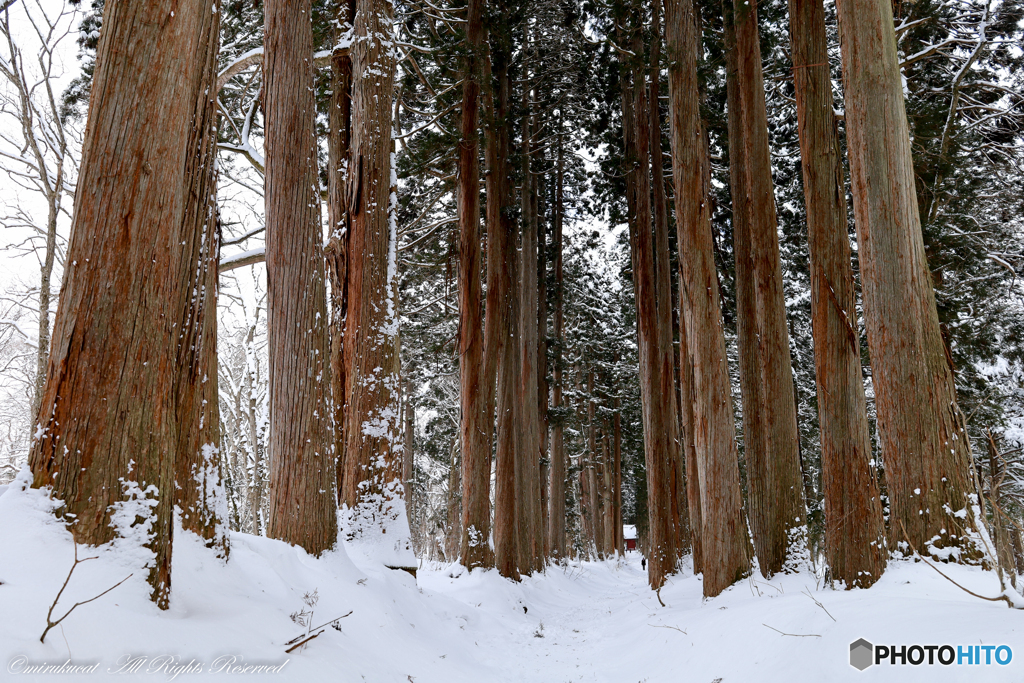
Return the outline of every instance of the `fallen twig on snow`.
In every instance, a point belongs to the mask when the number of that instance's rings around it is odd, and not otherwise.
[[[316,633],[307,637],[303,636],[299,636],[303,639],[285,651],[286,653],[290,653],[308,642],[322,634],[325,631],[321,630]]]
[[[835,622],[837,621],[828,611],[823,605],[823,604],[811,596],[810,592],[805,587],[805,591],[803,594],[807,595],[815,604],[819,607]]]
[[[815,634],[791,634],[783,632],[775,628],[763,623],[762,625],[770,629],[779,633],[783,636],[800,637],[822,637],[821,635]]]
[[[74,549],[74,562],[70,571],[55,599],[51,605],[47,615],[47,626],[40,638],[41,643],[45,642],[45,637],[52,628],[60,624],[77,607],[96,600],[106,594],[110,592],[133,576],[133,574],[130,574],[119,582],[91,599],[76,603],[61,617],[55,621],[51,620],[53,612],[75,569],[80,563],[99,558],[95,557],[91,557],[79,560],[77,556],[77,542],[75,542]]]
[[[289,653],[295,649],[323,633],[323,627],[332,626],[342,619],[351,615],[353,611],[336,618],[308,630],[306,634],[302,634],[285,643],[284,646],[293,645],[285,651]],[[314,631],[318,632],[313,635],[309,635]]]

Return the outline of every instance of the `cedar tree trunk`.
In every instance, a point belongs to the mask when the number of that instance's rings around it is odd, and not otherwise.
[[[328,162],[327,176],[328,184],[328,241],[324,248],[326,271],[330,284],[330,319],[329,328],[331,399],[333,421],[337,495],[340,504],[344,487],[345,439],[345,411],[348,399],[347,391],[344,335],[347,312],[349,218],[345,191],[351,136],[351,95],[352,65],[349,51],[335,48],[331,61],[331,96],[329,105]],[[343,0],[339,3],[335,42],[354,21],[355,9],[354,0]]]
[[[489,545],[490,525],[490,430],[488,424],[494,417],[487,412],[483,351],[484,341],[481,281],[479,115],[484,32],[482,18],[483,0],[469,0],[467,11],[467,51],[463,87],[462,118],[462,138],[459,144],[458,200],[460,232],[459,249],[459,352],[461,416],[460,432],[462,457],[462,518],[461,561],[468,568],[493,566],[493,553]]]
[[[64,501],[61,513],[76,520],[72,528],[76,542],[97,545],[110,541],[129,525],[148,524],[148,547],[154,554],[149,573],[153,601],[165,610],[169,597],[175,457],[179,444],[176,364],[184,321],[177,316],[194,310],[190,279],[180,276],[188,269],[203,269],[190,246],[203,242],[203,234],[189,235],[188,244],[181,244],[190,184],[184,173],[202,136],[192,136],[195,113],[207,99],[205,72],[217,16],[204,1],[182,0],[172,15],[156,4],[107,0],[98,47],[71,236],[46,377],[29,461],[35,487],[51,486],[53,498]],[[198,230],[199,221],[187,222]]]
[[[270,373],[269,442],[270,472],[268,536],[302,547],[315,556],[334,546],[337,534],[334,454],[329,400],[326,295],[322,244],[313,83],[312,38],[309,0],[294,2],[271,0],[265,4],[266,218],[266,262],[268,286],[268,322]]]
[[[841,153],[833,105],[823,0],[789,0],[790,25],[810,259],[812,316],[825,507],[825,551],[832,578],[852,587],[869,587],[881,576],[886,564],[884,528],[879,492],[874,473],[856,319],[856,299],[849,238]]]
[[[735,80],[744,154],[732,156],[736,144],[730,143],[730,167],[742,162],[743,186],[733,188],[733,212],[745,214],[736,231],[737,288],[745,448],[748,477],[749,516],[754,544],[762,574],[767,578],[782,570],[791,544],[797,540],[798,529],[806,527],[792,372],[777,231],[777,217],[771,173],[764,88],[758,32],[756,0],[734,0],[734,46]]]
[[[693,411],[693,433],[697,477],[690,477],[700,497],[701,546],[704,596],[715,596],[750,572],[750,546],[742,505],[730,384],[710,217],[711,209],[708,191],[709,162],[699,110],[697,57],[700,46],[694,7],[690,0],[665,0],[666,38],[669,67],[670,113],[681,285],[683,292],[680,304],[686,327],[686,347],[693,373],[690,395]]]
[[[184,321],[177,363],[179,437],[175,468],[175,494],[183,528],[196,533],[226,556],[228,548],[226,520],[218,517],[218,511],[227,509],[219,462],[220,430],[217,348],[217,305],[219,238],[216,202],[216,154],[217,126],[216,87],[220,14],[218,10],[209,29],[213,39],[204,39],[202,74],[205,96],[197,100],[192,120],[189,148],[192,152],[185,163],[186,204],[179,243],[190,253],[190,258],[181,262],[182,270],[178,276],[194,294],[178,317]]]
[[[903,532],[921,552],[929,545],[967,547],[964,531],[975,522],[968,495],[969,447],[963,416],[957,405],[953,372],[940,330],[933,287],[927,262],[916,197],[911,147],[890,3],[880,0],[843,0],[837,4],[844,78],[849,161],[862,278],[864,311],[875,393],[879,440],[890,502],[890,529],[894,540],[903,542]]]
[[[668,396],[662,387],[665,357],[659,348],[658,309],[653,242],[651,232],[650,133],[647,92],[644,66],[637,58],[621,65],[621,81],[627,197],[632,265],[636,306],[645,456],[647,468],[650,550],[648,554],[649,585],[656,589],[662,586],[667,575],[675,571],[677,557],[671,511],[672,454],[677,444],[669,440],[670,422],[676,423],[676,416],[668,411]],[[629,48],[636,56],[643,53],[637,6],[632,6],[624,20],[633,24],[627,30]]]
[[[412,558],[402,484],[402,452],[400,428],[400,382],[398,361],[397,230],[394,214],[397,188],[392,185],[392,108],[396,51],[394,43],[393,6],[390,0],[359,0],[355,14],[352,51],[352,120],[346,203],[349,212],[348,299],[345,340],[348,404],[346,411],[343,503],[348,509],[348,534],[352,539],[364,535],[372,546],[391,546],[382,558],[386,566],[396,567]],[[386,539],[373,538],[391,531]]]
[[[554,298],[553,327],[554,345],[552,402],[556,415],[552,425],[548,533],[551,557],[557,560],[566,557],[565,526],[565,497],[566,467],[564,451],[562,405],[563,376],[562,359],[564,318],[563,295],[563,275],[562,236],[564,177],[564,156],[562,136],[559,136],[557,149],[555,199],[553,218]]]

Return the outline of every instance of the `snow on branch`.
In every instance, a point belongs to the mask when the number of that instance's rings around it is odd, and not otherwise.
[[[266,255],[265,246],[230,256],[222,258],[219,263],[218,270],[218,274],[222,274],[231,270],[261,263],[265,261]]]
[[[232,77],[249,67],[255,65],[263,65],[264,48],[261,46],[248,51],[238,56],[219,73],[217,79],[217,91],[220,92]],[[348,43],[340,42],[334,49],[321,51],[314,54],[314,64],[319,67],[328,66],[334,54],[348,54]]]

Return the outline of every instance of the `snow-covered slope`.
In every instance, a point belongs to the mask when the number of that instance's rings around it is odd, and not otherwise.
[[[79,547],[79,558],[99,556],[77,567],[54,614],[59,617],[74,603],[93,597],[133,572],[132,578],[102,598],[78,608],[40,644],[47,613],[72,564],[75,549],[69,533],[53,518],[47,498],[16,483],[0,495],[0,680],[16,680],[17,673],[39,663],[95,665],[95,673],[49,677],[45,680],[104,680],[123,667],[119,680],[164,681],[228,675],[227,667],[268,665],[276,671],[250,675],[277,681],[405,682],[623,682],[896,681],[1024,681],[1024,613],[968,596],[923,564],[895,563],[871,590],[843,592],[821,589],[811,573],[739,583],[717,599],[702,601],[700,579],[687,572],[671,580],[658,597],[648,589],[636,554],[620,561],[569,564],[513,584],[490,571],[466,573],[459,566],[424,566],[417,581],[407,573],[371,566],[367,559],[340,549],[317,560],[279,541],[233,533],[230,561],[217,560],[193,535],[179,532],[175,539],[171,609],[162,613],[149,602],[139,553]],[[1007,665],[876,665],[861,673],[849,665],[849,645],[860,637],[877,644],[1008,644],[1016,657]],[[305,631],[288,616],[305,608],[303,596],[315,591],[319,597],[312,614],[312,626],[352,612],[299,650],[285,654],[287,642]],[[976,592],[994,596],[998,589],[994,576],[974,568],[949,567],[944,570]]]

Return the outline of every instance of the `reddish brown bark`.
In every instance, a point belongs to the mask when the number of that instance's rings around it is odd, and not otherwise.
[[[102,544],[115,538],[111,513],[121,507],[133,524],[134,511],[151,523],[148,547],[154,554],[149,579],[158,608],[168,607],[175,455],[179,445],[175,365],[186,311],[193,315],[193,293],[182,273],[201,267],[189,245],[203,244],[202,231],[180,244],[188,198],[185,170],[191,156],[199,153],[193,134],[194,116],[207,100],[204,65],[217,36],[209,3],[180,1],[172,17],[158,5],[107,0],[97,55],[70,241],[45,384],[29,461],[35,487],[52,486],[52,496],[65,502],[61,513],[76,521],[72,527],[77,543]],[[186,224],[198,230],[198,220]]]
[[[180,262],[183,269],[178,276],[194,295],[179,316],[182,324],[177,363],[179,437],[175,466],[175,503],[179,510],[182,527],[197,534],[226,557],[228,549],[226,521],[218,516],[218,511],[226,508],[219,461],[220,429],[217,354],[217,304],[219,240],[216,200],[216,147],[217,131],[216,84],[219,44],[219,11],[208,29],[213,39],[203,38],[205,50],[202,66],[203,96],[196,102],[190,133],[189,149],[193,150],[187,160],[184,173],[187,199],[179,243],[191,257]]]
[[[676,563],[675,531],[671,516],[672,453],[677,444],[669,439],[670,423],[676,423],[675,412],[669,412],[668,396],[674,392],[674,383],[667,393],[661,383],[672,379],[665,380],[664,355],[659,347],[658,310],[654,247],[651,232],[652,219],[650,173],[650,131],[645,65],[633,58],[621,66],[622,101],[627,197],[632,265],[636,306],[645,456],[647,468],[650,548],[648,555],[648,575],[651,588],[661,588],[667,575],[675,571]],[[633,26],[625,32],[629,48],[634,55],[643,54],[637,7],[632,6],[626,19]]]
[[[485,158],[488,172],[486,177],[488,254],[487,270],[488,286],[485,327],[485,378],[488,394],[488,415],[496,414],[495,465],[495,492],[493,530],[495,565],[503,577],[518,579],[515,482],[516,440],[514,431],[515,389],[518,377],[518,356],[515,336],[518,326],[517,311],[513,306],[513,278],[518,262],[513,227],[508,216],[509,193],[508,180],[509,133],[507,120],[511,85],[508,69],[507,36],[492,33],[490,60],[484,62],[485,82],[491,83],[490,73],[493,68],[494,84],[485,95],[487,110]]]
[[[451,465],[449,469],[447,498],[446,502],[447,528],[444,538],[445,544],[445,555],[448,561],[454,562],[458,559],[463,536],[462,525],[462,484],[461,480],[462,468],[462,457],[457,444],[453,441],[450,453],[451,457]]]
[[[794,532],[806,526],[791,362],[777,231],[777,220],[770,161],[764,87],[758,32],[756,0],[734,0],[734,47],[735,79],[743,148],[742,158],[730,156],[730,167],[742,161],[743,187],[733,188],[733,212],[746,214],[736,231],[737,289],[745,449],[748,478],[749,516],[754,545],[762,575],[769,577],[783,568]],[[730,142],[731,156],[736,145]]]
[[[612,445],[614,468],[614,504],[615,508],[614,517],[615,549],[621,554],[625,551],[622,509],[622,476],[621,439],[622,435],[620,402],[616,397],[615,402],[616,411],[613,418],[613,428]]]
[[[693,5],[687,0],[665,0],[666,40],[669,68],[670,112],[677,225],[680,257],[681,305],[687,338],[685,346],[693,372],[690,394],[693,408],[693,433],[697,475],[692,477],[700,495],[701,543],[704,596],[716,595],[750,572],[750,547],[742,506],[730,386],[710,218],[710,205],[708,193],[709,162],[698,106],[700,99],[697,76],[698,32]]]
[[[933,286],[927,262],[916,196],[912,157],[891,5],[881,0],[843,0],[837,4],[843,66],[848,153],[862,277],[864,311],[875,392],[879,439],[891,507],[891,529],[894,541],[903,541],[903,528],[910,540],[922,552],[927,545],[967,547],[964,531],[975,522],[968,498],[969,447],[962,414],[957,405],[954,379],[939,326]]]
[[[602,462],[597,449],[597,426],[595,422],[596,404],[594,397],[594,375],[593,368],[588,366],[586,376],[586,397],[587,465],[585,469],[586,485],[589,501],[589,505],[587,509],[587,527],[589,531],[589,537],[599,558],[603,558],[605,550],[603,543],[603,533],[601,523],[602,494],[598,487],[598,470],[602,469]]]
[[[270,491],[268,536],[289,542],[317,555],[334,546],[337,533],[332,419],[329,399],[326,294],[322,245],[312,58],[313,47],[309,0],[294,2],[270,0],[265,4],[265,65],[266,169],[265,182],[270,380]]]
[[[617,554],[615,523],[617,518],[615,488],[615,473],[610,434],[605,421],[602,427],[602,444],[601,449],[602,459],[601,484],[603,501],[602,508],[602,527],[604,551],[607,557]]]
[[[490,523],[490,429],[488,424],[494,417],[487,412],[483,350],[484,343],[481,282],[479,125],[480,88],[484,33],[482,19],[483,0],[469,0],[467,11],[467,54],[463,87],[462,120],[462,138],[459,144],[459,182],[458,193],[460,230],[459,301],[460,320],[459,333],[462,466],[462,510],[461,561],[468,568],[493,566],[493,553],[489,545]]]
[[[680,307],[679,331],[680,343],[679,364],[681,407],[681,437],[683,442],[686,483],[685,492],[688,515],[693,568],[695,574],[702,572],[702,522],[700,502],[700,488],[694,428],[693,368],[688,348],[685,314],[682,308],[684,304],[685,290],[681,272],[680,275]]]
[[[856,326],[856,297],[847,224],[847,211],[841,153],[835,120],[823,4],[821,0],[789,0],[790,25],[810,259],[812,315],[825,508],[825,551],[832,577],[850,587],[870,587],[885,570],[884,526],[877,482],[870,461],[872,457],[861,364],[859,335]]]
[[[536,184],[532,168],[531,151],[533,128],[531,116],[524,114],[522,125],[522,158],[523,180],[521,192],[521,247],[516,278],[518,334],[514,337],[518,344],[519,370],[517,374],[515,431],[520,442],[517,448],[516,507],[520,572],[533,572],[543,568],[543,532],[541,528],[540,491],[540,471],[541,449],[538,391],[538,333],[537,240],[538,224],[535,198]],[[528,83],[523,86],[523,110],[528,112],[530,87]]]
[[[669,241],[668,205],[663,166],[660,108],[660,72],[661,36],[660,2],[652,2],[652,31],[651,46],[649,116],[652,182],[652,193],[655,235],[655,286],[656,290],[658,347],[661,355],[661,372],[657,379],[660,385],[658,389],[666,414],[668,452],[666,465],[669,475],[669,496],[671,511],[670,521],[673,538],[671,544],[678,555],[684,550],[684,540],[688,535],[688,516],[685,508],[682,443],[678,416],[679,412],[676,387],[675,355],[673,341],[673,301],[671,279],[671,259]]]
[[[397,233],[390,211],[396,189],[392,184],[392,108],[396,49],[393,41],[393,6],[389,0],[361,0],[357,3],[352,50],[352,130],[347,191],[350,231],[348,271],[348,309],[345,345],[349,401],[346,414],[345,479],[342,499],[349,509],[350,535],[395,533],[400,538],[388,538],[397,554],[394,561],[407,561],[408,530],[401,481],[402,458],[399,429],[398,304],[396,287],[397,259]]]

